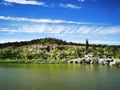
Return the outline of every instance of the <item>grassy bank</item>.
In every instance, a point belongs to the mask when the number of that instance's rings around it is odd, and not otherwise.
[[[120,67],[120,62],[118,62],[113,66]]]
[[[60,60],[40,60],[36,59],[28,60],[13,60],[7,59],[5,60],[0,60],[0,63],[14,63],[27,64],[62,64],[67,62]]]

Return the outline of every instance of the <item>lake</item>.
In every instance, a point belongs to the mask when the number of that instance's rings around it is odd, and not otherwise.
[[[71,64],[0,64],[0,90],[120,90],[120,68],[108,66],[96,65],[89,65]]]

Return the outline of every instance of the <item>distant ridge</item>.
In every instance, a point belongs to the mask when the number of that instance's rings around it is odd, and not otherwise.
[[[65,41],[61,39],[51,38],[42,38],[40,39],[35,39],[28,41],[14,42],[1,43],[0,46],[0,48],[5,48],[10,46],[17,47],[27,45],[40,44],[51,44],[64,45],[84,45],[84,44],[69,42]]]
[[[4,48],[12,46],[13,47],[17,47],[27,45],[41,44],[49,44],[47,45],[51,44],[64,45],[72,45],[81,46],[85,46],[85,44],[79,43],[68,42],[64,40],[60,39],[52,38],[42,38],[40,39],[35,39],[28,41],[14,42],[1,43],[0,46],[0,48]],[[90,46],[101,47],[101,46],[104,47],[107,45],[97,44],[98,45],[94,44],[90,44]],[[118,48],[119,46],[120,48],[120,45],[117,45]],[[111,45],[114,46],[116,46],[116,45]],[[110,45],[108,45],[110,46],[112,46]]]

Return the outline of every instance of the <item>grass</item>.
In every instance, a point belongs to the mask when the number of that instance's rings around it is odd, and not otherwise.
[[[0,63],[31,63],[31,60],[13,60],[8,59],[4,60],[0,60]]]
[[[7,59],[5,60],[0,60],[0,63],[19,63],[23,64],[21,63],[26,64],[62,64],[67,62],[60,60],[41,60],[37,59],[27,60],[15,60]]]
[[[120,62],[118,62],[113,66],[120,67]]]

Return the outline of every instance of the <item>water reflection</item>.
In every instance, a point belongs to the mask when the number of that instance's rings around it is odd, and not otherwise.
[[[119,90],[120,88],[119,84],[120,82],[119,77],[120,73],[120,69],[118,68],[105,66],[97,65],[89,65],[71,64],[0,64],[0,90],[102,90],[100,89],[107,90]]]

